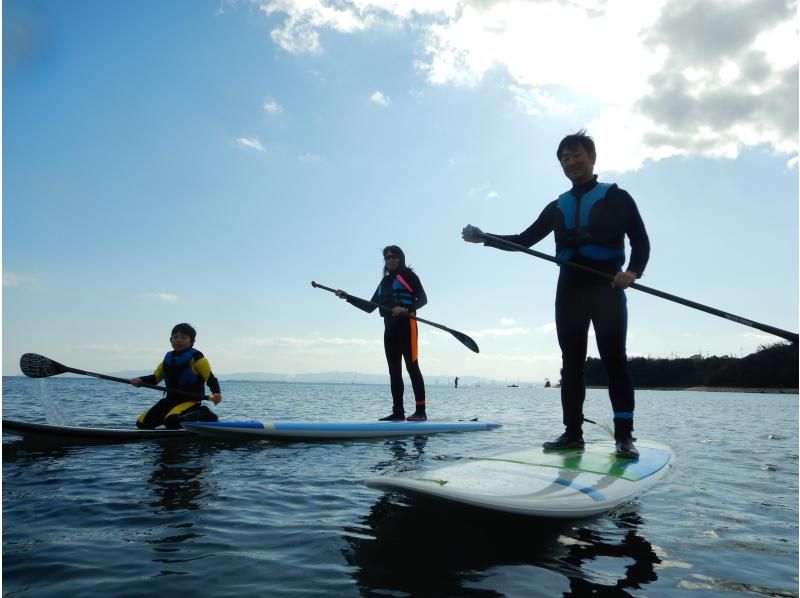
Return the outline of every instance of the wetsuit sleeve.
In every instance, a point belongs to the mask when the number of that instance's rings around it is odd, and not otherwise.
[[[160,362],[156,368],[153,374],[140,377],[141,381],[146,384],[157,384],[163,380],[163,362]]]
[[[376,308],[376,306],[369,303],[369,302],[359,298],[348,296],[346,301],[352,305],[368,313],[372,313]],[[377,289],[370,301],[376,302],[378,295]]]
[[[557,213],[556,201],[553,201],[545,207],[537,219],[526,230],[519,234],[515,235],[497,235],[489,233],[501,239],[529,248],[543,239],[554,230]],[[486,240],[483,245],[489,246],[508,251],[514,251],[512,250],[495,244],[490,240]]]
[[[192,367],[193,371],[202,377],[208,386],[212,393],[219,393],[221,392],[218,380],[213,373],[209,361],[201,352],[197,351],[192,362]]]
[[[631,254],[627,269],[635,272],[641,277],[649,260],[650,250],[649,236],[635,202],[628,192],[616,187],[614,199],[621,207],[620,212],[624,214],[625,232],[629,239],[631,250]]]
[[[418,276],[413,272],[409,270],[403,274],[405,277],[409,278],[408,282],[414,290],[414,303],[409,307],[409,311],[415,312],[427,304],[427,295]]]

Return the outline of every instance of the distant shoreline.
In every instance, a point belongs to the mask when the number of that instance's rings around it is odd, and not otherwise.
[[[677,391],[717,392],[732,392],[747,393],[770,394],[799,394],[798,388],[752,388],[722,387],[697,386],[695,387],[682,388],[676,387],[636,387],[637,390]],[[600,389],[605,389],[605,386],[587,386],[587,388]]]
[[[743,388],[721,387],[713,387],[700,386],[682,389],[689,391],[720,392],[735,392],[750,393],[773,394],[798,394],[798,388]]]

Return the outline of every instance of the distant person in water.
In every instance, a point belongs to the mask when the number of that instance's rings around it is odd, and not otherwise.
[[[209,408],[202,404],[200,396],[204,395],[204,388],[206,383],[213,394],[208,398],[216,405],[222,401],[222,397],[219,382],[212,372],[208,359],[198,350],[194,348],[196,330],[188,323],[180,323],[173,328],[169,339],[172,349],[155,369],[154,374],[130,379],[130,383],[137,387],[143,384],[157,384],[163,379],[168,390],[163,398],[137,418],[136,426],[142,429],[153,429],[161,425],[169,429],[179,429],[182,421],[218,421],[217,416]],[[181,391],[198,395],[195,399],[174,391]]]
[[[417,321],[405,316],[414,316],[419,308],[423,307],[428,301],[420,280],[413,270],[406,265],[404,252],[396,244],[383,248],[384,265],[382,278],[371,300],[392,309],[379,309],[384,319],[384,348],[389,370],[393,407],[392,414],[379,419],[383,421],[423,421],[427,420],[424,382],[418,362],[418,340]],[[416,407],[414,413],[406,419],[403,399],[404,389],[402,366],[404,360],[410,378],[415,398]],[[344,290],[337,290],[336,295],[368,313],[374,311],[376,306],[350,296]]]
[[[639,457],[633,442],[634,388],[627,361],[626,346],[628,312],[624,289],[642,275],[649,258],[650,242],[634,199],[615,184],[599,183],[594,172],[596,153],[594,141],[583,130],[562,139],[557,149],[557,157],[565,175],[572,183],[572,187],[546,206],[536,221],[519,235],[492,235],[529,248],[554,231],[557,258],[612,275],[613,280],[567,266],[561,266],[555,300],[555,322],[562,358],[561,397],[565,432],[555,440],[543,443],[544,448],[553,450],[583,447],[582,425],[585,394],[584,366],[586,360],[589,326],[593,324],[599,353],[609,379],[609,395],[612,402],[616,455],[628,458]],[[505,248],[481,237],[482,230],[467,225],[461,233],[465,241]],[[630,261],[624,271],[626,235],[631,245]]]
[[[457,377],[455,377],[454,384],[454,388],[458,389],[458,384],[459,378]]]

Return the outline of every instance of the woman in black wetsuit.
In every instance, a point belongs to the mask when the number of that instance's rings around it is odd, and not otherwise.
[[[427,297],[419,279],[413,270],[406,265],[404,252],[397,246],[391,245],[383,249],[384,264],[383,277],[370,301],[392,309],[379,309],[384,319],[384,348],[389,369],[393,407],[392,414],[379,419],[383,421],[423,421],[427,420],[424,382],[418,363],[418,337],[416,320],[405,317],[415,315],[417,310],[427,304]],[[416,407],[414,413],[406,419],[403,401],[404,386],[402,374],[402,363],[403,359],[410,378],[415,398]],[[368,313],[374,311],[376,306],[353,297],[341,290],[337,290],[336,295]]]

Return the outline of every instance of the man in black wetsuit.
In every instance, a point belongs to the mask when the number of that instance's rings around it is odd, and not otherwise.
[[[614,184],[599,183],[594,172],[596,153],[593,140],[582,130],[564,138],[558,146],[557,157],[565,174],[572,182],[572,188],[547,205],[534,223],[519,235],[493,235],[529,248],[554,231],[557,258],[579,264],[614,276],[613,281],[575,268],[561,266],[556,295],[555,316],[559,344],[562,352],[561,395],[565,432],[555,440],[543,443],[546,450],[583,447],[582,429],[585,394],[584,367],[586,359],[589,323],[593,323],[599,354],[609,377],[609,393],[614,413],[614,426],[617,456],[638,458],[638,452],[633,443],[634,386],[628,367],[626,350],[627,308],[624,289],[642,275],[649,258],[650,244],[643,222],[632,197]],[[480,229],[468,226],[461,233],[465,241],[492,244],[491,240],[484,240]],[[630,240],[631,254],[627,269],[622,271],[625,260],[625,235]]]

